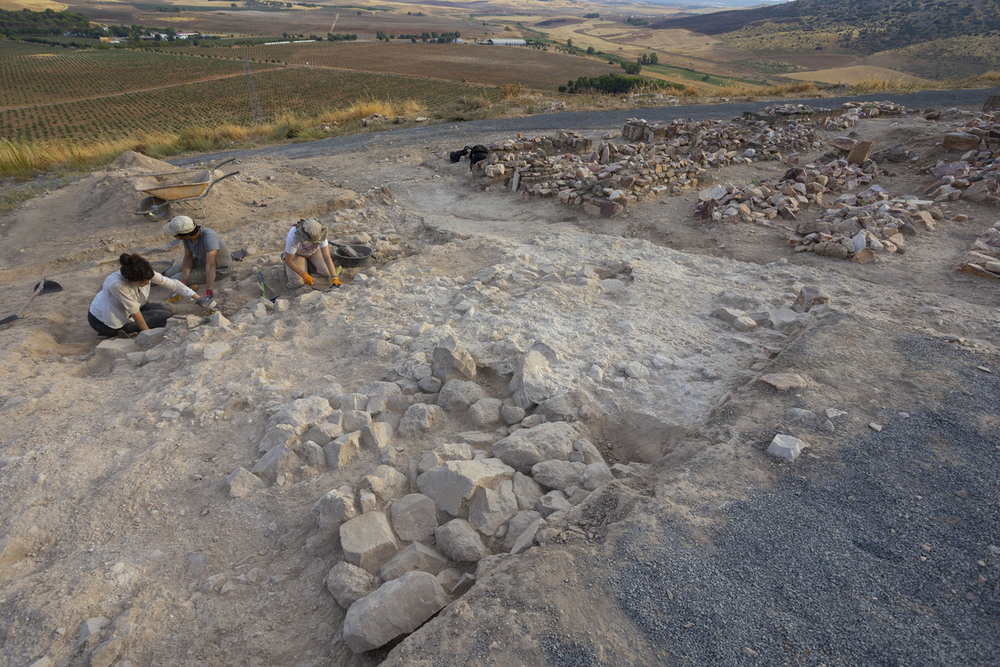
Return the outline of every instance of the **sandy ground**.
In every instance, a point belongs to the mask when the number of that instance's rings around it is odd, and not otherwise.
[[[192,319],[174,327],[140,363],[98,355],[85,310],[121,251],[138,251],[161,263],[181,257],[155,223],[132,213],[142,196],[130,188],[135,176],[172,168],[137,154],[26,203],[0,221],[0,312],[17,313],[43,275],[65,288],[39,297],[0,334],[3,381],[0,392],[0,663],[55,664],[622,665],[723,662],[733,664],[987,663],[997,652],[1000,568],[996,425],[1000,334],[997,283],[956,273],[951,266],[1000,212],[984,204],[948,203],[949,213],[968,216],[913,241],[905,255],[884,255],[866,266],[790,251],[781,228],[694,221],[697,191],[648,201],[609,221],[544,200],[480,189],[446,151],[497,137],[462,137],[450,145],[395,142],[380,149],[295,160],[248,155],[232,165],[241,175],[221,182],[192,215],[250,254],[217,289],[230,329]],[[238,467],[252,465],[269,416],[291,401],[337,382],[348,393],[374,380],[396,380],[420,324],[453,329],[475,355],[485,387],[502,399],[520,354],[539,339],[559,355],[558,374],[581,400],[578,423],[611,461],[650,463],[647,473],[614,483],[589,497],[521,556],[509,556],[423,627],[398,645],[355,656],[339,637],[344,614],[322,584],[338,553],[317,539],[313,502],[331,488],[356,482],[378,462],[369,456],[348,469],[315,471],[242,499],[229,498],[224,479]],[[285,287],[278,255],[289,224],[312,215],[328,223],[339,240],[381,244],[372,266],[346,272],[341,290],[317,294]],[[937,144],[947,125],[914,118],[867,121],[855,130],[883,149],[905,142],[918,157],[912,164],[887,164],[879,184],[898,195],[915,194],[932,178],[923,170],[938,161],[958,159]],[[821,285],[831,294],[831,309],[791,337],[739,336],[708,315],[719,304],[749,309],[790,304],[802,284]],[[629,289],[595,294],[518,275],[554,266],[571,274],[585,264],[632,276]],[[807,454],[793,465],[778,464],[763,451],[779,431],[808,441]],[[400,445],[409,461],[469,426],[455,420]],[[609,379],[618,362],[664,360],[660,383]],[[763,350],[767,369],[801,373],[808,386],[783,394],[756,379]],[[713,173],[720,182],[776,177],[783,165],[763,163]],[[257,266],[288,310],[258,319]],[[792,410],[842,410],[832,431]],[[898,582],[881,604],[864,597],[874,583]],[[490,266],[510,278],[505,284],[475,285]],[[457,300],[480,297],[477,317],[454,310]],[[594,385],[585,374],[596,363],[606,371],[605,385]],[[932,647],[905,638],[917,631],[943,639]],[[205,351],[218,342],[228,350],[220,358]]]

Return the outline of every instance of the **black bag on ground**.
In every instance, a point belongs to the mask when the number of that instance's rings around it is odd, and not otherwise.
[[[470,169],[471,170],[475,164],[483,160],[487,159],[490,153],[490,149],[484,145],[478,144],[473,146],[469,149]]]

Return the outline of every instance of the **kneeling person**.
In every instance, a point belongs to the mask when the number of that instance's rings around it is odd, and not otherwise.
[[[309,273],[309,265],[321,276],[328,279],[331,285],[339,285],[340,283],[336,276],[337,272],[330,254],[326,228],[317,220],[310,218],[299,222],[292,226],[287,235],[285,251],[283,257],[287,279],[290,286],[296,288],[306,285],[312,286],[315,281]]]
[[[181,215],[173,218],[162,228],[166,235],[170,235],[182,241],[184,248],[184,255],[182,265],[173,267],[165,273],[166,277],[177,279],[186,284],[192,283],[205,285],[205,296],[213,297],[216,280],[230,274],[233,269],[233,261],[230,251],[220,236],[212,229],[195,224],[190,217]]]
[[[216,306],[210,296],[200,297],[186,285],[155,272],[147,260],[136,254],[123,254],[119,256],[120,270],[112,274],[104,281],[101,291],[95,296],[88,310],[88,322],[100,336],[111,337],[121,334],[134,334],[140,331],[164,326],[173,313],[168,305],[148,301],[151,283],[193,299],[202,307],[211,309]]]

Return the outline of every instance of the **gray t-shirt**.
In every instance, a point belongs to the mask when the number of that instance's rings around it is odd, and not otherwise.
[[[206,267],[206,254],[214,250],[218,251],[216,257],[216,273],[227,273],[231,271],[233,261],[230,251],[219,235],[213,230],[203,226],[197,240],[183,239],[182,242],[187,250],[191,251],[194,258],[196,267]]]

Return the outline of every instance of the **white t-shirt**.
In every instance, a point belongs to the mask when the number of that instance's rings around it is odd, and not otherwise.
[[[151,284],[158,285],[189,298],[197,295],[194,291],[179,281],[164,276],[155,271],[149,285],[139,287],[127,281],[119,271],[110,275],[104,282],[101,290],[92,301],[89,310],[97,319],[113,329],[119,329],[132,320],[132,316],[148,299]]]
[[[290,256],[299,255],[305,257],[309,257],[321,248],[329,246],[328,240],[324,238],[320,243],[311,243],[303,241],[296,233],[297,229],[294,225],[289,231],[286,241],[285,253]]]

